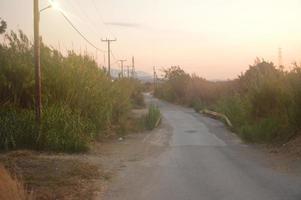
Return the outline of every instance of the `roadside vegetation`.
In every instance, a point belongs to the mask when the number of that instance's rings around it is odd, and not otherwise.
[[[126,130],[127,121],[131,108],[144,106],[144,102],[142,94],[142,87],[139,81],[131,78],[117,79],[113,81],[107,76],[105,71],[97,66],[97,64],[92,58],[87,55],[79,55],[71,50],[66,56],[62,55],[59,51],[42,43],[41,50],[42,94],[42,121],[38,128],[35,122],[34,107],[34,91],[35,84],[34,77],[33,54],[33,44],[22,31],[16,32],[13,31],[5,35],[5,40],[0,45],[0,150],[27,149],[72,152],[84,151],[88,149],[89,142],[98,137],[106,137],[113,134],[123,134]]]
[[[146,129],[151,130],[155,128],[159,125],[161,118],[161,114],[159,108],[155,105],[151,104],[148,109],[148,112],[146,116],[145,117],[145,123],[144,121]]]
[[[297,135],[301,129],[301,68],[296,63],[290,71],[283,70],[283,67],[277,67],[272,63],[257,59],[254,64],[250,66],[248,70],[233,80],[223,81],[209,81],[196,75],[188,75],[185,71],[178,67],[172,67],[164,71],[164,77],[157,86],[154,95],[168,101],[193,107],[197,112],[206,108],[226,115],[232,123],[234,131],[247,142],[268,143],[284,143]]]

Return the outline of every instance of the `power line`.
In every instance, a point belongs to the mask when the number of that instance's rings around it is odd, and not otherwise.
[[[101,21],[102,24],[104,24],[104,26],[110,35],[111,34],[115,39],[116,37],[116,36],[110,29],[108,25],[104,22],[103,18],[100,14],[100,10],[96,3],[95,4],[95,0],[92,0],[92,1],[94,5],[95,6],[92,6],[95,10],[97,14],[99,21]]]
[[[72,1],[71,0],[70,5],[78,11],[79,11],[79,14],[83,16],[86,19],[84,20],[80,19],[83,21],[84,21],[87,26],[88,27],[89,27],[91,31],[95,33],[98,37],[101,36],[101,35],[98,29],[96,29],[97,26],[93,23],[93,19],[92,21],[91,19],[86,13],[84,9],[83,10],[81,5],[77,5],[76,1]]]
[[[84,36],[76,27],[66,15],[61,11],[59,11],[61,14],[73,29],[83,38],[86,42],[97,50],[101,52],[105,52],[104,50],[100,49],[97,47]]]
[[[110,52],[113,58],[116,62],[119,62],[118,58],[116,57],[112,50],[110,51],[112,52]]]

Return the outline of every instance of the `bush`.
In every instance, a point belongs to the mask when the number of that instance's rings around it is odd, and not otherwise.
[[[17,109],[11,107],[7,108],[1,108],[0,111],[0,149],[6,150],[20,148],[31,148],[36,146],[36,140],[38,136],[37,131],[35,124],[34,112],[32,111],[21,109]]]
[[[198,112],[204,109],[205,107],[201,101],[197,100],[193,100],[191,104],[190,103],[190,107],[191,107],[197,112]]]
[[[208,108],[226,115],[233,124],[233,129],[245,140],[251,142],[267,143],[276,142],[285,143],[297,133],[301,131],[301,68],[296,63],[294,69],[288,72],[283,71],[283,69],[276,68],[273,63],[265,62],[267,61],[257,59],[254,64],[246,72],[241,74],[237,79],[217,82],[209,81],[195,75],[189,75],[179,68],[172,67],[165,71],[165,77],[156,89],[155,94],[158,97],[172,102],[176,102],[191,106],[196,110],[203,108]]]
[[[41,44],[42,99],[42,121],[38,131],[35,124],[34,117],[34,70],[33,63],[32,44],[23,32],[19,30],[19,33],[12,32],[6,35],[6,43],[0,44],[0,117],[0,149],[6,149],[26,148],[57,151],[79,151],[87,149],[88,142],[97,136],[102,136],[113,131],[116,132],[125,132],[126,127],[125,124],[132,107],[138,105],[143,105],[143,100],[141,83],[134,79],[120,79],[113,82],[91,57],[79,55],[71,51],[65,56],[42,43]]]
[[[0,122],[1,125],[0,130],[0,148],[5,150],[25,148],[28,149],[42,150],[61,151],[75,152],[80,151],[87,150],[89,139],[93,138],[92,134],[88,134],[87,130],[92,129],[86,126],[88,123],[81,118],[79,114],[72,113],[68,107],[64,106],[52,106],[44,109],[43,115],[40,127],[36,126],[34,115],[34,111],[23,110],[16,110],[12,108],[5,109],[1,109],[0,114],[1,117]]]
[[[248,122],[249,122],[249,118],[250,106],[249,102],[241,97],[238,94],[233,96],[228,96],[220,99],[214,106],[214,110],[218,111],[217,112],[225,114],[229,119],[234,127],[235,131],[238,131],[241,126]]]
[[[93,133],[88,131],[94,130],[93,124],[86,121],[81,117],[79,113],[73,112],[71,110],[68,106],[59,105],[55,105],[48,108],[44,109],[40,132],[39,133],[38,138],[36,138],[38,148],[42,150],[73,152],[83,151],[88,149],[88,142],[94,137]]]
[[[267,143],[273,141],[279,136],[280,130],[282,130],[281,123],[276,119],[271,118],[267,118],[253,124],[249,124],[245,123],[245,124],[241,126],[238,133],[245,141],[255,143],[253,142],[260,143]]]
[[[153,105],[150,105],[148,109],[148,112],[145,118],[145,127],[149,130],[151,130],[155,128],[158,124],[161,117],[161,115],[160,111],[157,106]]]

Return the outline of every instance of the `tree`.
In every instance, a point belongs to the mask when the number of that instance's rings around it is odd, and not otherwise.
[[[6,31],[7,25],[6,21],[5,21],[0,18],[0,25],[1,23],[0,28],[0,34],[2,34]]]
[[[173,66],[169,68],[164,70],[165,75],[164,76],[164,77],[166,81],[167,87],[170,90],[165,92],[168,93],[168,100],[173,101],[183,102],[183,101],[185,97],[185,93],[188,81],[189,81],[190,77],[190,75],[186,73],[185,72],[185,71],[178,66]]]

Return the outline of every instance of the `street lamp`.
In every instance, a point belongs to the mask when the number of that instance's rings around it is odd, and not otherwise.
[[[42,105],[41,100],[41,77],[40,56],[40,40],[39,29],[40,13],[49,8],[54,8],[58,10],[60,10],[59,5],[58,3],[52,0],[49,0],[50,5],[40,10],[39,9],[39,0],[34,0],[34,50],[34,56],[35,76],[35,109],[36,121],[39,125],[41,121],[41,109]]]
[[[40,13],[44,11],[45,10],[49,9],[50,8],[54,8],[55,10],[62,11],[62,10],[59,3],[58,2],[53,0],[49,0],[48,3],[49,1],[49,5],[40,10]]]

